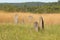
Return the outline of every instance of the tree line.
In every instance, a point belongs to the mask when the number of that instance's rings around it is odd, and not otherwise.
[[[4,4],[0,4],[0,10],[6,11],[9,12],[26,12],[39,13],[60,13],[60,0],[59,2],[47,3],[45,5],[39,6],[41,5],[37,6],[28,6],[24,4],[23,6],[18,6],[7,4],[8,5]]]

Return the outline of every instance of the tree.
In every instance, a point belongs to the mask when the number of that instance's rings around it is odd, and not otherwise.
[[[58,0],[59,5],[60,4],[60,0]]]

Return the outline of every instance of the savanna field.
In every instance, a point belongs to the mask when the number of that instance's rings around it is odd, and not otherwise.
[[[0,12],[0,40],[60,40],[60,14],[57,13],[53,14],[40,14],[36,13],[38,14],[26,13],[21,12],[17,13],[18,12],[12,13],[4,12]],[[34,21],[38,21],[39,23],[39,17],[42,16],[43,16],[44,22],[44,26],[45,24],[44,30],[39,30],[41,31],[37,32],[34,30],[34,26],[33,25]],[[18,16],[18,24],[14,24],[14,17],[16,13]],[[33,18],[31,22],[29,22],[29,20],[28,16],[33,16]],[[25,22],[25,24],[21,24],[22,18],[24,18]]]

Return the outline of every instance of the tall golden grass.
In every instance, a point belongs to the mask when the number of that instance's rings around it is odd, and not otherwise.
[[[0,12],[0,23],[14,23],[14,18],[16,13],[18,16],[18,22],[21,23],[23,18],[24,18],[25,22],[25,23],[29,23],[29,16],[32,16],[33,18],[31,22],[32,24],[34,21],[38,21],[39,23],[39,17],[42,16],[43,16],[44,22],[46,24],[60,24],[60,14],[57,13],[53,14],[40,14],[36,13],[38,14],[29,13],[17,12],[12,13],[6,12]]]

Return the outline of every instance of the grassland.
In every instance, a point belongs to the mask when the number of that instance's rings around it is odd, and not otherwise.
[[[0,40],[60,40],[60,14],[55,13],[57,14],[44,14],[46,13],[42,14],[40,14],[36,13],[38,14],[26,13],[21,12],[23,13],[19,12],[20,13],[15,12],[13,13],[3,12],[1,10],[0,15]],[[43,16],[44,20],[45,27],[43,32],[41,29],[39,32],[37,32],[35,31],[33,25],[32,24],[28,24],[26,23],[29,23],[29,19],[28,16],[33,16],[33,18],[31,22],[32,23],[35,21],[38,21],[39,23],[39,17],[42,16]],[[14,24],[14,17],[16,13],[18,16],[18,20],[19,24]],[[20,24],[22,20],[23,17],[24,19],[26,24],[24,24]],[[9,24],[10,23],[12,24]]]
[[[36,13],[38,14],[29,13],[25,13],[21,12],[17,13],[17,12],[12,13],[4,12],[1,11],[0,14],[0,23],[14,23],[14,18],[16,13],[18,16],[18,23],[21,23],[23,18],[25,21],[25,23],[29,23],[29,19],[30,21],[29,16],[32,16],[33,18],[31,21],[32,24],[34,21],[38,21],[39,23],[39,17],[42,16],[43,16],[44,22],[44,23],[48,25],[49,24],[60,24],[60,14],[59,13],[47,14],[43,13],[45,14],[40,14]]]
[[[0,40],[60,40],[60,25],[45,25],[45,27],[44,31],[41,30],[38,32],[35,31],[33,26],[32,25],[28,25],[24,24],[25,25],[20,24],[14,25],[16,24],[0,24]]]

